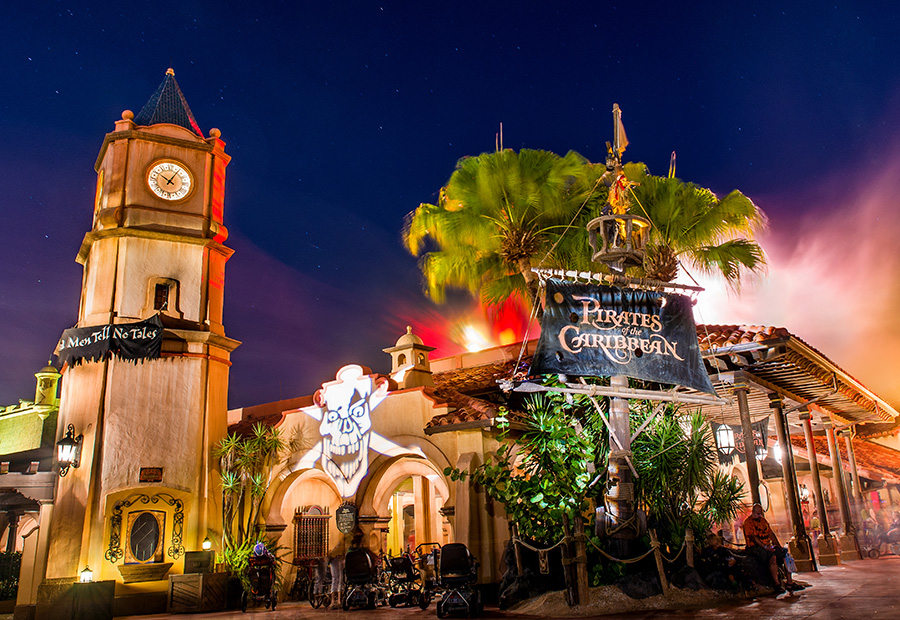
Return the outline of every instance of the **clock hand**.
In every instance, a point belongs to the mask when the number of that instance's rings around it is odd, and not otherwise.
[[[174,184],[173,181],[173,180],[177,174],[178,173],[174,172],[173,173],[171,177],[167,179],[164,177],[163,177],[167,182],[167,184]]]

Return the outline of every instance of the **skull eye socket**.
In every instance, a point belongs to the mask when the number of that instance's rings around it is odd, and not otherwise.
[[[365,412],[365,402],[362,402],[355,405],[351,408],[351,414],[355,417],[359,418],[364,416]]]
[[[327,420],[329,423],[333,423],[337,421],[339,416],[339,413],[335,410],[328,410],[327,415]]]

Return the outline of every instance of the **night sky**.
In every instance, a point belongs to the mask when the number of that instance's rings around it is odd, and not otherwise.
[[[619,102],[630,144],[624,158],[666,175],[670,153],[677,151],[677,175],[723,194],[738,187],[769,215],[771,231],[762,241],[770,256],[769,278],[734,297],[711,282],[699,305],[698,321],[785,326],[894,403],[899,405],[897,305],[900,301],[900,153],[897,121],[900,108],[900,4],[862,2],[771,2],[735,3],[483,2],[236,2],[102,3],[40,2],[7,6],[0,22],[0,189],[0,405],[34,397],[34,373],[47,362],[62,331],[76,322],[82,269],[73,259],[90,226],[96,178],[93,168],[102,141],[124,109],[140,111],[171,66],[203,132],[219,127],[233,161],[227,171],[225,221],[235,253],[226,270],[226,334],[245,343],[232,356],[230,407],[237,407],[310,393],[345,363],[357,362],[385,373],[390,359],[384,352],[412,324],[441,355],[461,350],[450,336],[476,307],[461,295],[451,306],[435,306],[423,296],[416,261],[399,244],[403,218],[421,202],[433,201],[460,157],[493,150],[501,121],[505,147],[573,151],[600,162],[612,133],[611,104]]]

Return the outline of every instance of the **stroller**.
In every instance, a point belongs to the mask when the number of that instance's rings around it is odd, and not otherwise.
[[[420,572],[414,567],[410,554],[406,553],[396,557],[385,558],[385,575],[389,592],[388,599],[388,604],[393,608],[400,606],[409,607],[420,603],[422,589],[419,583]]]
[[[375,609],[378,590],[377,567],[372,555],[367,549],[359,548],[351,548],[345,555],[344,576],[346,588],[341,607],[346,611],[353,607],[363,607],[369,609]]]
[[[437,617],[442,618],[449,613],[462,612],[469,618],[477,616],[482,612],[483,606],[480,593],[471,586],[476,581],[478,564],[464,543],[450,543],[441,548],[439,562],[438,579],[443,592],[441,599],[437,603]]]
[[[439,598],[441,594],[436,571],[439,564],[439,560],[441,545],[435,542],[433,543],[422,543],[417,546],[415,550],[416,556],[416,565],[422,578],[422,589],[419,602],[419,606],[423,610],[427,609],[431,601],[435,598]]]
[[[251,599],[255,604],[263,600],[266,608],[274,610],[277,603],[277,597],[275,591],[275,561],[269,554],[251,557],[249,561],[248,577],[251,589],[243,592],[241,598],[241,612],[246,612]]]

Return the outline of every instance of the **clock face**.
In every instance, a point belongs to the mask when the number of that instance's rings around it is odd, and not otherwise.
[[[153,165],[148,174],[148,185],[151,191],[160,198],[172,201],[179,200],[187,196],[192,188],[192,180],[189,170],[184,166],[173,161],[163,161]]]

